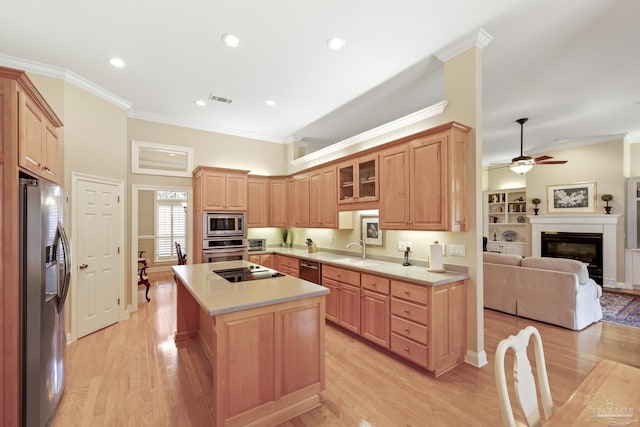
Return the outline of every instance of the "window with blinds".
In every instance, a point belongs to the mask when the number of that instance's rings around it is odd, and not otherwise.
[[[187,192],[161,191],[157,191],[155,207],[156,214],[155,229],[155,262],[168,262],[177,261],[177,257],[174,242],[178,242],[184,250],[186,247],[186,208]]]

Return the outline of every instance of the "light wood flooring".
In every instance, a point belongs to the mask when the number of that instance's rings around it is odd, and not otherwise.
[[[600,322],[578,332],[515,317],[485,309],[485,343],[489,364],[480,369],[465,364],[437,378],[416,369],[332,326],[326,327],[326,388],[321,406],[282,425],[288,427],[327,426],[497,426],[501,424],[494,378],[494,352],[500,340],[530,324],[536,326],[542,335],[552,395],[557,406],[564,402],[598,361],[605,358],[640,367],[640,329]],[[170,273],[152,274],[151,303],[144,301],[144,286],[139,289],[139,309],[127,320],[80,339],[67,347],[66,389],[52,427],[84,426],[212,426],[212,410],[210,402],[212,371],[202,351],[192,342],[177,348],[172,338],[175,327],[175,284]]]

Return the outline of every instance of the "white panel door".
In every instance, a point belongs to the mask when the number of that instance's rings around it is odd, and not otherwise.
[[[118,186],[81,180],[78,182],[77,205],[77,286],[76,290],[78,338],[89,334],[112,324],[118,321],[118,287],[122,279],[118,274],[118,247],[119,225]]]

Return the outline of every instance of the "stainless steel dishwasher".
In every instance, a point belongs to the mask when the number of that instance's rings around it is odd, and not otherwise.
[[[317,262],[304,260],[299,260],[299,278],[316,284],[321,284],[321,264]]]

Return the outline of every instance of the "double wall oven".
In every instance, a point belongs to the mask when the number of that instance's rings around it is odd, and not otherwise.
[[[202,262],[207,263],[224,261],[247,260],[248,256],[246,220],[246,214],[243,212],[203,212],[203,251]]]

